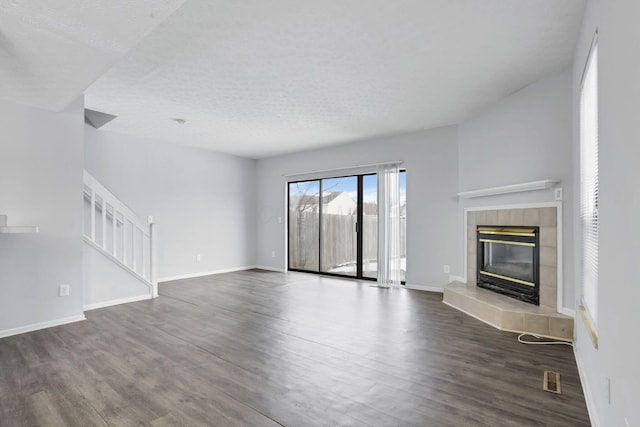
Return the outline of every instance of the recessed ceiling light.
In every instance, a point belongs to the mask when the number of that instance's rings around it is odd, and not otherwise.
[[[171,118],[171,120],[175,121],[177,123],[182,125],[183,124],[187,123],[188,122],[184,119],[180,118]]]

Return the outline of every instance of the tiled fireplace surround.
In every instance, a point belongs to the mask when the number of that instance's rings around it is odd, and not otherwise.
[[[466,215],[467,261],[467,283],[453,282],[445,287],[443,299],[445,303],[502,330],[516,332],[527,332],[542,336],[567,340],[571,340],[573,333],[573,319],[557,312],[558,279],[558,227],[556,206],[536,208],[481,210],[469,210]],[[540,306],[535,306],[476,286],[476,258],[477,254],[476,225],[499,226],[540,226]]]

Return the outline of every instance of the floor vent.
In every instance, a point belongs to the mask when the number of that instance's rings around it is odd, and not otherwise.
[[[560,374],[556,372],[550,371],[544,371],[544,380],[543,389],[546,391],[558,394],[561,394]]]

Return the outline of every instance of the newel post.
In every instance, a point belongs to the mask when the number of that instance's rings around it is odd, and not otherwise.
[[[153,216],[148,216],[149,231],[150,241],[150,273],[151,275],[150,280],[153,286],[152,293],[152,297],[155,298],[158,296],[157,266],[157,224],[155,224]]]

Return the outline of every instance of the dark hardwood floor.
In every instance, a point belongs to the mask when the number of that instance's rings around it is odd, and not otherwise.
[[[442,294],[404,290],[382,290],[365,283],[293,273],[287,274],[254,270],[160,284],[160,298],[86,312],[89,320],[0,340],[0,426],[193,426],[278,426],[577,426],[590,425],[571,347],[565,346],[526,346],[517,342],[515,334],[498,331],[441,303]],[[548,369],[561,373],[563,395],[556,395],[542,390],[543,372]]]

